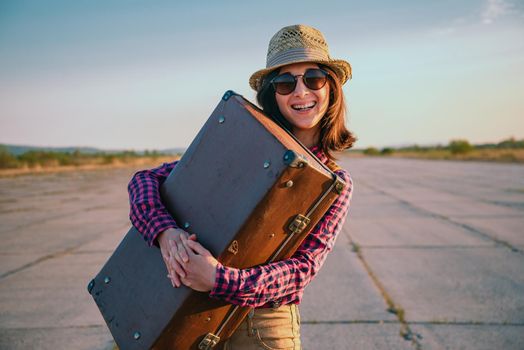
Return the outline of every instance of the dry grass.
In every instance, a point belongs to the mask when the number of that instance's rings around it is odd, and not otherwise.
[[[488,161],[506,163],[524,163],[524,149],[476,149],[464,154],[453,154],[448,150],[409,151],[395,150],[389,157],[407,158],[430,159],[455,160],[470,161]]]
[[[142,157],[130,159],[123,161],[116,159],[109,163],[99,162],[95,162],[79,165],[60,165],[56,164],[52,165],[48,165],[44,167],[40,166],[16,168],[10,169],[0,169],[0,177],[6,177],[24,175],[41,174],[61,172],[81,171],[85,171],[105,169],[130,168],[141,168],[154,167],[166,162],[171,162],[179,158],[178,156],[163,156],[161,157]]]

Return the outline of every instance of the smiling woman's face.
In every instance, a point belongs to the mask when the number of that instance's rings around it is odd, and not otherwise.
[[[280,111],[287,121],[293,125],[292,131],[295,135],[304,133],[312,135],[316,135],[320,127],[319,122],[327,111],[329,102],[329,83],[326,83],[320,90],[312,90],[305,86],[302,77],[298,77],[296,87],[294,91],[287,95],[281,95],[275,92],[276,101]],[[304,74],[307,69],[320,67],[314,63],[297,63],[280,68],[279,75],[288,72],[295,76]]]

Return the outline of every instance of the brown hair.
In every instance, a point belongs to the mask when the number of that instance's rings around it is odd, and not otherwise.
[[[325,70],[329,73],[328,80],[330,88],[330,92],[328,108],[326,113],[320,121],[320,131],[319,140],[321,148],[329,159],[336,160],[330,151],[340,151],[351,148],[356,140],[356,137],[346,128],[345,123],[346,108],[344,96],[340,82],[335,73],[327,66],[319,64],[320,68]],[[270,73],[264,78],[256,96],[258,102],[266,114],[277,121],[291,132],[292,126],[285,118],[280,111],[276,102],[275,93],[270,81],[279,74],[279,68]]]

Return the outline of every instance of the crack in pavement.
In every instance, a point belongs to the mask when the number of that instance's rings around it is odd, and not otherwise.
[[[524,323],[504,322],[495,322],[473,321],[409,321],[409,324],[416,325],[445,325],[468,326],[512,326],[523,327]]]
[[[48,217],[44,219],[34,220],[36,221],[29,222],[10,228],[4,231],[0,231],[0,234],[7,234],[20,229],[29,227],[40,224],[45,223],[58,219],[67,218],[78,214],[82,214],[89,211],[107,208],[112,208],[115,206],[109,205],[97,205],[99,206],[94,206],[68,212],[62,212],[58,215]]]
[[[108,327],[104,324],[101,324],[97,325],[83,325],[63,326],[41,327],[6,327],[0,328],[0,332],[2,330],[12,330],[16,331],[33,330],[46,330],[67,329],[86,329],[101,328],[105,329]]]
[[[301,324],[308,324],[312,325],[317,324],[325,324],[329,325],[340,324],[379,324],[377,325],[384,324],[399,324],[399,321],[387,320],[322,320],[318,321],[314,320],[312,321],[301,321]]]
[[[524,327],[524,323],[514,322],[499,322],[469,321],[440,321],[436,320],[434,321],[409,321],[408,323],[411,325],[442,325],[465,326],[509,326]],[[400,321],[396,320],[317,320],[313,320],[309,321],[301,321],[301,324],[312,324],[310,325],[319,324],[334,324],[380,324],[400,324]]]
[[[45,255],[30,262],[12,270],[10,270],[0,275],[0,280],[1,280],[9,276],[34,266],[45,261],[59,257],[69,254],[73,254],[75,250],[98,239],[101,235],[105,234],[106,230],[102,230],[101,232],[95,233],[96,237],[81,243],[77,244],[65,249]],[[127,224],[121,229],[123,230],[129,227],[129,224]]]
[[[394,245],[396,246],[390,245],[366,245],[358,244],[361,248],[372,249],[429,249],[427,250],[434,249],[476,249],[493,248],[497,248],[496,244],[490,245]]]
[[[352,251],[356,254],[359,260],[362,264],[366,272],[381,294],[388,307],[387,311],[395,315],[397,318],[400,325],[400,330],[399,334],[404,340],[409,341],[418,350],[423,349],[418,339],[422,339],[420,335],[412,331],[404,317],[404,309],[397,303],[391,297],[382,283],[374,273],[362,254],[362,250],[357,243],[355,243],[350,234],[347,234]]]
[[[369,184],[364,181],[360,180],[361,185],[367,187],[380,193],[396,200],[405,206],[409,209],[418,213],[444,221],[455,225],[462,228],[475,235],[492,241],[496,244],[504,247],[509,249],[513,252],[519,253],[524,255],[524,251],[512,245],[508,242],[504,240],[494,237],[487,233],[481,231],[470,225],[462,223],[458,221],[452,219],[444,215],[438,214],[423,208],[418,207],[410,202]]]
[[[492,200],[494,201],[488,200],[484,201],[487,203],[496,205],[501,206],[508,207],[513,209],[522,210],[524,209],[524,203],[516,202],[507,202]]]
[[[1,280],[9,276],[19,272],[36,265],[42,262],[58,257],[65,255],[69,253],[73,250],[77,248],[77,246],[74,246],[61,251],[46,255],[12,270],[10,270],[0,275],[0,280]]]
[[[524,203],[520,202],[508,202],[481,198],[477,198],[467,193],[465,193],[460,195],[468,199],[469,199],[488,204],[520,210],[524,210]],[[458,194],[454,191],[446,187],[442,188],[435,188],[415,179],[410,179],[410,184],[416,184],[423,188],[427,188],[431,190],[435,190],[439,192],[442,192],[454,195]],[[375,171],[370,171],[374,176],[382,177],[383,174],[379,173]],[[478,184],[482,187],[484,185]]]

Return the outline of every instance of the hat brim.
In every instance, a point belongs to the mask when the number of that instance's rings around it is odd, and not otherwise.
[[[282,64],[278,65],[272,67],[259,70],[252,74],[249,80],[249,84],[253,90],[258,91],[260,88],[264,77],[273,71],[285,66],[296,63],[301,63],[306,62],[322,64],[327,66],[331,68],[335,73],[339,79],[342,85],[346,83],[351,78],[352,74],[351,65],[347,61],[343,60],[316,60],[306,59],[302,61],[296,61]]]

